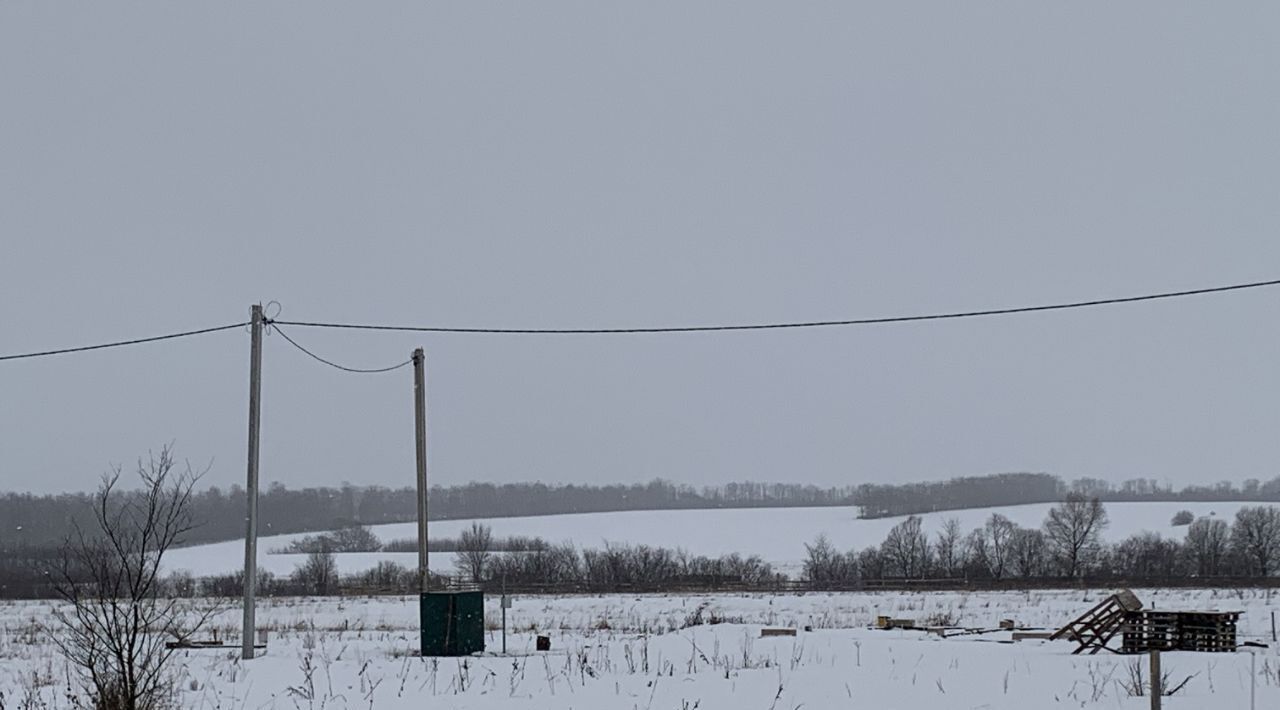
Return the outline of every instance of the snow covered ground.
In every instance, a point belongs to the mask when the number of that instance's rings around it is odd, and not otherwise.
[[[876,614],[987,627],[1006,617],[1028,626],[1055,626],[1087,609],[1107,591],[1074,590],[995,593],[855,593],[784,595],[604,596],[519,598],[510,611],[509,656],[499,656],[498,600],[487,600],[488,653],[468,659],[414,657],[418,635],[414,598],[268,599],[259,604],[258,620],[271,634],[265,656],[243,663],[236,649],[180,652],[174,659],[181,708],[354,708],[567,709],[862,708],[882,710],[930,708],[1147,708],[1150,700],[1128,690],[1131,664],[1145,665],[1146,658],[1071,655],[1072,643],[1035,641],[1011,643],[1006,633],[943,639],[913,631],[867,629]],[[50,621],[50,602],[0,603],[0,707],[23,707],[23,699],[36,698],[50,707],[65,707],[69,673],[38,624]],[[1165,708],[1247,708],[1251,677],[1249,653],[1227,654],[1167,653],[1163,664],[1173,682],[1189,681]],[[1135,590],[1149,606],[1243,611],[1241,638],[1269,639],[1271,603],[1265,590]],[[1258,707],[1280,706],[1280,648],[1261,649],[1257,661]],[[237,641],[238,609],[231,605],[217,620],[220,638]],[[796,637],[760,638],[763,626],[798,628]],[[552,652],[533,652],[535,632],[552,636]]]
[[[581,547],[599,547],[605,542],[642,544],[685,549],[691,553],[715,556],[734,552],[759,555],[780,571],[797,576],[804,553],[804,544],[824,533],[842,551],[881,543],[890,528],[903,518],[859,519],[857,507],[818,507],[813,508],[641,511],[486,519],[497,536],[521,535],[541,537],[552,543],[570,541]],[[1235,502],[1163,502],[1155,503],[1107,503],[1111,523],[1104,536],[1112,542],[1145,530],[1181,539],[1187,527],[1171,527],[1171,519],[1177,510],[1187,509],[1197,516],[1215,516],[1230,522],[1239,508],[1251,504]],[[171,569],[186,569],[199,576],[233,571],[243,567],[243,541],[229,541],[170,551],[167,562]],[[947,518],[956,517],[966,532],[982,524],[993,513],[1001,513],[1023,527],[1040,527],[1052,504],[1027,505],[924,513],[925,530],[936,531]],[[277,575],[288,575],[306,556],[267,554],[304,534],[260,537],[259,565]],[[417,564],[415,553],[350,553],[337,556],[340,571],[347,574],[372,568],[379,560],[390,559],[412,568]],[[414,523],[372,526],[372,530],[383,540],[417,537]],[[430,534],[455,538],[471,520],[432,522]],[[454,554],[438,553],[431,556],[431,568],[441,572],[452,572]]]

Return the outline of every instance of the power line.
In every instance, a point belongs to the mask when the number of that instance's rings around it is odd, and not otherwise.
[[[319,362],[346,372],[362,374],[371,374],[389,372],[403,367],[411,363],[412,359],[407,360],[398,364],[382,368],[367,369],[348,367],[323,358],[295,341],[276,325],[274,321],[267,321],[271,328],[296,348]]]
[[[227,325],[180,332],[143,338],[76,347],[44,351],[0,356],[0,361],[24,359],[112,348],[162,341],[240,328],[249,325],[247,321]]]
[[[611,328],[496,328],[387,325],[279,320],[274,323],[292,326],[335,329],[480,334],[560,335],[581,334],[620,334],[677,333],[787,329],[870,325],[956,319],[1073,309],[1195,296],[1269,287],[1280,285],[1280,279],[1135,296],[1077,301],[1063,303],[982,310],[841,320],[782,322],[758,324]]]
[[[1086,300],[1052,304],[981,310],[840,320],[784,322],[754,324],[616,328],[497,328],[387,325],[307,321],[265,320],[288,342],[318,361],[344,371],[363,373],[386,372],[406,366],[410,360],[385,368],[365,369],[347,367],[322,358],[299,344],[279,329],[278,325],[351,330],[486,334],[515,334],[538,335],[680,333],[789,329],[853,326],[944,320],[1074,309],[1196,296],[1264,288],[1280,285],[1279,279],[1124,297]],[[226,325],[185,331],[149,337],[52,350],[6,355],[0,355],[0,362],[114,348],[181,338],[245,327],[249,322],[238,322]]]

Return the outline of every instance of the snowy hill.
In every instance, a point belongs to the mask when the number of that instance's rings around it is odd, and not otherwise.
[[[554,543],[569,541],[580,547],[598,547],[607,542],[641,544],[684,549],[694,554],[717,555],[732,553],[758,554],[781,571],[795,575],[805,552],[804,544],[823,533],[842,551],[881,543],[888,531],[904,517],[867,520],[857,518],[857,507],[819,507],[697,510],[639,511],[484,519],[496,536],[537,536]],[[1180,539],[1188,528],[1171,526],[1174,513],[1185,508],[1197,516],[1214,516],[1230,522],[1239,508],[1253,504],[1244,502],[1137,502],[1105,504],[1111,521],[1103,537],[1113,542],[1145,530]],[[188,570],[197,575],[232,572],[243,567],[243,541],[228,541],[170,551],[166,567]],[[1053,504],[1026,505],[923,513],[925,529],[935,533],[946,519],[956,517],[965,533],[983,523],[993,513],[1000,513],[1022,527],[1039,527]],[[289,574],[306,556],[268,553],[306,535],[292,534],[260,537],[259,565],[276,574]],[[336,556],[341,573],[366,570],[382,559],[394,560],[410,568],[417,564],[415,553],[344,553]],[[414,523],[370,526],[382,541],[416,537]],[[472,520],[432,521],[429,534],[455,538]],[[452,571],[454,554],[437,552],[430,557],[432,570]]]

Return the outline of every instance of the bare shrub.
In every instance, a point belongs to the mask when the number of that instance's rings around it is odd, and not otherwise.
[[[806,555],[803,568],[804,578],[811,582],[822,583],[837,583],[855,579],[857,575],[858,565],[852,555],[843,554],[832,545],[825,534],[819,534],[812,544],[805,543]]]
[[[326,596],[337,592],[338,575],[336,562],[333,552],[321,550],[308,554],[306,561],[297,567],[292,575],[293,581],[303,589],[304,593],[322,596]]]
[[[1130,697],[1146,697],[1150,688],[1150,684],[1146,667],[1149,662],[1148,656],[1132,657],[1125,666],[1126,676],[1117,682],[1123,691]],[[1174,695],[1185,687],[1198,673],[1185,676],[1182,680],[1175,683],[1171,670],[1163,670],[1160,674],[1160,695],[1165,697]]]
[[[67,604],[53,610],[63,633],[53,635],[54,643],[79,674],[96,710],[149,710],[170,705],[172,684],[166,664],[174,650],[165,646],[169,639],[185,640],[199,630],[218,608],[206,604],[202,609],[189,599],[166,597],[160,573],[162,557],[192,529],[190,502],[192,488],[200,477],[188,467],[177,473],[171,449],[167,447],[137,464],[142,490],[129,492],[119,490],[120,466],[107,473],[93,499],[92,527],[87,531],[78,525],[65,543],[55,578],[55,591]]]
[[[466,576],[473,582],[478,583],[483,581],[485,570],[491,556],[493,538],[491,527],[474,521],[469,528],[463,530],[459,542],[459,549],[456,555],[455,565],[460,573]]]
[[[306,536],[294,541],[286,547],[274,550],[271,553],[284,554],[307,554],[315,552],[332,552],[336,553],[359,552],[375,552],[383,550],[384,546],[377,536],[366,527],[361,525],[350,525],[332,532]]]

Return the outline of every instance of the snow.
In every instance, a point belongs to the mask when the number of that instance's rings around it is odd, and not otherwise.
[[[568,541],[580,547],[598,547],[607,542],[682,548],[693,554],[715,556],[732,553],[757,554],[783,572],[797,576],[805,551],[804,544],[823,533],[841,550],[877,545],[903,517],[859,520],[857,507],[817,507],[617,512],[483,519],[497,536],[521,535],[541,537],[552,543]],[[1171,519],[1176,511],[1188,509],[1197,517],[1214,516],[1230,522],[1240,507],[1255,504],[1240,502],[1139,502],[1105,504],[1111,521],[1104,538],[1115,541],[1146,530],[1181,539],[1187,526],[1171,527]],[[243,569],[243,541],[229,541],[170,551],[168,561],[169,569],[185,569],[199,576]],[[1053,504],[1034,504],[928,513],[922,515],[925,529],[934,533],[947,518],[957,518],[965,532],[982,524],[993,513],[1001,513],[1022,527],[1040,527]],[[260,537],[258,565],[277,575],[288,575],[304,560],[304,555],[270,554],[270,550],[284,547],[305,534]],[[412,569],[417,564],[416,553],[347,553],[336,556],[340,573],[368,570],[380,560],[392,560]],[[370,526],[381,540],[416,538],[416,526],[412,523]],[[472,520],[432,521],[430,534],[455,538]],[[429,557],[433,571],[452,572],[454,554],[436,553]]]
[[[1008,633],[942,639],[919,631],[868,629],[877,613],[919,619],[946,614],[964,626],[990,627],[1006,617],[1028,626],[1056,626],[1087,609],[1107,593],[1103,589],[990,593],[856,593],[784,595],[623,595],[517,598],[510,612],[509,656],[499,656],[498,602],[487,600],[487,654],[466,659],[414,657],[418,636],[415,598],[263,599],[257,617],[271,635],[264,657],[243,662],[237,648],[181,652],[174,657],[178,705],[190,708],[404,708],[443,707],[479,710],[586,708],[674,709],[842,707],[895,710],[947,708],[1147,708],[1148,698],[1131,696],[1125,687],[1131,663],[1146,665],[1145,657],[1074,656],[1071,642],[1010,642]],[[56,707],[65,705],[69,672],[37,623],[50,623],[50,602],[0,603],[0,698],[20,707],[30,693]],[[1221,654],[1165,653],[1162,664],[1175,682],[1191,677],[1185,688],[1164,703],[1166,708],[1247,707],[1251,672],[1249,653]],[[1241,638],[1269,638],[1270,602],[1266,590],[1184,590],[1135,590],[1146,603],[1160,607],[1243,610]],[[1276,647],[1260,650],[1257,662],[1258,708],[1280,705],[1280,656]],[[239,609],[231,604],[218,618],[219,637],[238,644]],[[797,628],[796,637],[760,638],[763,626]],[[552,651],[541,654],[533,650],[536,632],[551,635]]]

